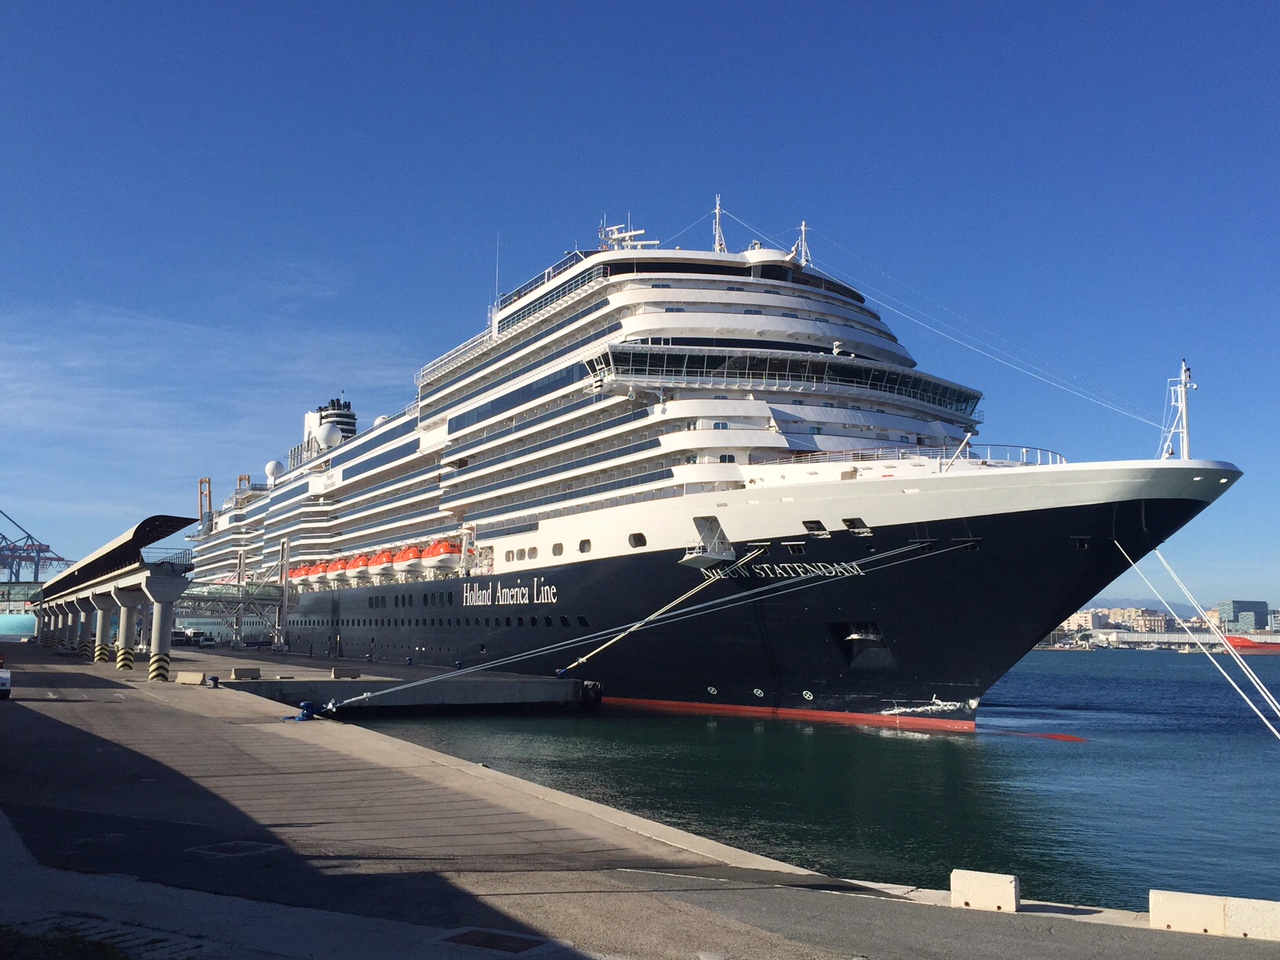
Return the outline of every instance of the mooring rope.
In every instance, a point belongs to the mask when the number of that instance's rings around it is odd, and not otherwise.
[[[1208,659],[1277,739],[1280,740],[1280,733],[1236,682],[1214,658],[1211,652],[1199,638],[1173,610],[1171,606],[1143,573],[1117,539],[1113,541],[1130,565],[1138,574],[1175,619],[1184,631],[1193,640]],[[1275,700],[1268,691],[1265,695],[1271,703]],[[1255,681],[1255,685],[1265,690],[1260,681]],[[1252,675],[1252,670],[1245,669]],[[1231,647],[1223,641],[1225,646]]]

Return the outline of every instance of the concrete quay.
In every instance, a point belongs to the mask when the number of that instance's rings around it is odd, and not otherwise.
[[[1276,955],[1277,944],[1151,930],[1146,915],[1024,902],[1016,915],[951,909],[949,894],[830,879],[375,733],[330,721],[293,722],[290,708],[235,689],[164,683],[27,644],[5,646],[14,691],[0,710],[0,923],[36,931],[57,924],[117,942],[139,960],[179,958],[558,958],[948,958],[1253,958]],[[297,661],[174,651],[176,669],[229,676],[228,666],[258,666],[263,675],[299,672]]]

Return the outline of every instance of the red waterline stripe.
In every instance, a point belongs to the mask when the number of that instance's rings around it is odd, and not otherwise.
[[[604,696],[604,703],[624,707],[657,712],[795,720],[922,731],[975,733],[974,721],[894,715],[855,713],[787,708],[757,707],[744,705],[712,704],[612,697]]]

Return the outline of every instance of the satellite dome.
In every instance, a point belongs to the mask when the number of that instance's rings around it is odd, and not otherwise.
[[[374,424],[375,427],[380,425],[390,419],[388,415],[380,415],[375,419]]]
[[[321,447],[326,450],[336,446],[344,439],[340,427],[334,423],[325,423],[316,432],[315,437]]]
[[[269,479],[274,480],[284,472],[284,466],[282,462],[277,460],[272,460],[265,465],[265,473]]]

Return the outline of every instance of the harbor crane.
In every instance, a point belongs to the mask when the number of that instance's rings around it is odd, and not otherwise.
[[[0,530],[0,569],[7,573],[9,582],[21,582],[23,569],[28,563],[31,567],[31,582],[40,582],[42,570],[49,571],[67,567],[70,562],[52,550],[51,546],[39,542],[30,533],[1,509],[0,515],[22,534],[22,538],[12,539]]]

